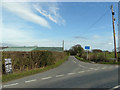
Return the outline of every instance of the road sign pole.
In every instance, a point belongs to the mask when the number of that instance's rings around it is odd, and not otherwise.
[[[88,59],[88,51],[90,48],[90,46],[85,46],[85,48],[87,51],[87,61]]]
[[[88,49],[87,51],[87,61],[88,59]]]

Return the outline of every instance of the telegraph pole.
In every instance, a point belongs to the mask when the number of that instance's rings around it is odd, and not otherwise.
[[[63,41],[63,52],[64,50],[64,39]]]
[[[113,5],[111,5],[112,13],[112,19],[113,29],[114,41],[114,48],[115,58],[117,61],[117,57],[116,44],[116,40],[115,31],[114,20],[115,22],[114,14],[115,14],[113,10]]]

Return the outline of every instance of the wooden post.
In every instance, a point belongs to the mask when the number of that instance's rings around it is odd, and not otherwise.
[[[115,58],[117,61],[117,55],[116,44],[116,40],[115,31],[114,20],[115,22],[114,16],[113,5],[111,5],[112,13],[112,19],[113,29],[114,41],[114,48]]]

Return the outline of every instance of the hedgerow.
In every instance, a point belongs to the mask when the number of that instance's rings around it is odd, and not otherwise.
[[[56,62],[66,57],[64,56],[67,56],[67,53],[63,52],[59,52],[47,51],[39,51],[23,52],[13,52],[9,51],[7,52],[2,52],[2,73],[5,74],[5,59],[7,58],[11,58],[12,62],[12,66],[13,72],[18,72],[22,71],[29,70],[37,68],[41,68],[51,65],[55,64]]]

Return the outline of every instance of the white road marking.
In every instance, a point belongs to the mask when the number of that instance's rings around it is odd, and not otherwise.
[[[113,87],[113,89],[119,88],[120,86],[120,85]]]
[[[71,75],[76,73],[68,73],[68,75]]]
[[[25,81],[25,83],[36,81],[36,79],[31,80]]]
[[[44,80],[52,78],[53,77],[46,77],[44,78],[41,79]]]
[[[99,69],[95,69],[93,70],[97,70]]]
[[[106,68],[101,68],[104,69]]]
[[[2,87],[6,87],[16,85],[20,83],[15,83],[13,84],[5,85]]]
[[[91,68],[89,69],[93,69],[95,68]]]
[[[86,71],[90,71],[92,70],[88,70]]]
[[[77,73],[82,73],[86,71],[81,71]]]
[[[72,61],[75,63],[76,63],[74,60]]]
[[[59,75],[56,75],[56,77],[61,77],[65,75],[63,74]]]
[[[115,66],[117,68],[120,66],[117,66],[119,65]]]
[[[88,68],[84,66],[79,64],[80,67],[86,68]]]

